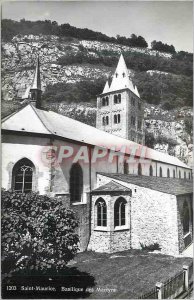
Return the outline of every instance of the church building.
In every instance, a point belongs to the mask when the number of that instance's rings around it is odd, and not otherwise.
[[[162,253],[176,255],[182,252],[192,241],[193,222],[192,191],[192,169],[177,158],[143,146],[145,142],[143,113],[144,107],[136,86],[131,81],[123,56],[121,55],[110,86],[107,82],[102,93],[97,98],[97,117],[96,128],[51,111],[46,110],[41,107],[41,95],[40,66],[38,58],[34,78],[26,96],[26,106],[20,110],[8,116],[2,120],[2,187],[25,193],[32,191],[62,199],[65,205],[74,210],[79,221],[80,251],[89,250],[104,252],[113,252],[131,249],[141,249],[141,245],[149,245],[158,243]]]

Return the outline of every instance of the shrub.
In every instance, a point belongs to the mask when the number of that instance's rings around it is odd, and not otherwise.
[[[158,243],[154,243],[149,245],[146,245],[142,243],[140,243],[142,251],[143,250],[147,250],[152,251],[157,250],[161,250],[161,248]]]
[[[22,270],[39,270],[42,272],[47,271],[52,268],[58,271],[64,267],[71,258],[72,260],[78,249],[78,243],[79,239],[75,231],[78,225],[73,211],[65,208],[61,200],[39,195],[34,193],[25,194],[2,190],[2,269],[4,276]]]

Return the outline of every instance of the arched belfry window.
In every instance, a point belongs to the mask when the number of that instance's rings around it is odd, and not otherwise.
[[[187,201],[185,201],[183,205],[182,219],[183,223],[183,234],[186,235],[189,231],[189,222],[190,218],[189,213],[189,207]]]
[[[81,202],[82,198],[83,188],[83,172],[81,167],[78,162],[77,164],[73,164],[70,171],[70,201],[73,202]]]
[[[179,169],[179,177],[181,180],[181,171]]]
[[[170,175],[170,171],[168,167],[167,172],[167,176],[169,179]]]
[[[160,177],[164,176],[163,175],[162,172],[162,168],[160,166],[159,173]]]
[[[117,95],[114,95],[114,103],[117,104],[118,99]]]
[[[186,172],[184,170],[184,179],[186,179]]]
[[[95,207],[96,205],[97,219],[97,226],[107,226],[107,208],[105,200],[103,198],[99,198],[96,202]]]
[[[173,178],[177,177],[176,176],[176,173],[174,169],[173,171]]]
[[[123,197],[119,197],[116,201],[114,207],[114,224],[115,228],[117,226],[122,226],[126,225],[126,206],[127,202]]]
[[[152,165],[150,165],[149,172],[149,176],[153,176],[153,169]]]
[[[35,169],[34,165],[33,164],[29,159],[25,158],[19,160],[15,165],[12,172],[12,189],[15,191],[24,193],[28,193],[32,191],[33,177],[33,173]]]
[[[142,167],[140,162],[138,165],[138,175],[142,175]]]

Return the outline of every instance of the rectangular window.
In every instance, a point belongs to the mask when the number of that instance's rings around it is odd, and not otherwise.
[[[141,129],[142,125],[141,121],[138,121],[138,129]]]

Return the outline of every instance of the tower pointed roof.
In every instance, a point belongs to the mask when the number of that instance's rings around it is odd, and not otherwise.
[[[37,58],[36,68],[33,81],[31,87],[31,89],[35,90],[33,89],[41,90],[41,85],[40,72],[40,68],[39,55]]]
[[[103,93],[105,93],[109,92],[109,87],[108,80],[107,80],[105,85],[104,88]]]
[[[112,82],[110,88],[109,87],[109,92],[127,88],[129,89],[135,94],[139,97],[139,94],[137,90],[130,79],[129,78],[129,74],[124,58],[122,54],[121,53],[117,67],[113,76]]]

